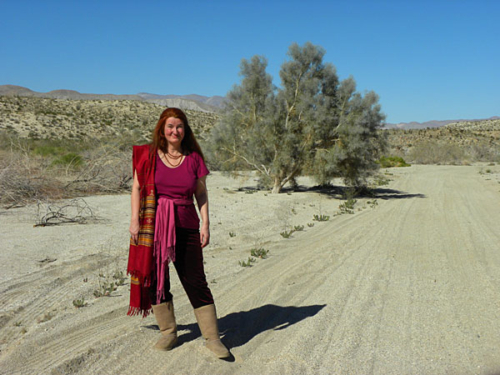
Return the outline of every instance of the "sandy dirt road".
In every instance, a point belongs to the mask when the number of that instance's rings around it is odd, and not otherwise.
[[[66,374],[70,373],[121,374],[500,374],[500,172],[499,166],[492,167],[495,173],[487,176],[479,173],[481,166],[413,166],[409,168],[390,170],[392,180],[388,187],[379,190],[378,205],[370,205],[365,198],[357,201],[355,213],[332,217],[340,201],[316,192],[270,195],[237,191],[237,187],[246,185],[218,175],[211,177],[212,244],[205,252],[207,278],[215,297],[224,341],[236,359],[231,363],[215,360],[203,346],[189,302],[172,271],[174,301],[180,334],[179,346],[170,352],[158,352],[151,349],[159,334],[153,316],[144,319],[127,317],[128,285],[121,286],[109,297],[93,298],[92,293],[101,281],[125,266],[129,197],[88,197],[88,202],[99,208],[104,223],[33,229],[29,208],[0,213],[2,241],[0,291],[0,374]],[[251,268],[240,267],[237,262],[248,258],[249,250],[255,247],[269,249],[269,258],[258,260]],[[306,229],[285,240],[279,234],[282,226],[303,224]],[[332,216],[329,221],[306,225],[319,210]],[[73,308],[72,299],[85,297],[87,307]]]

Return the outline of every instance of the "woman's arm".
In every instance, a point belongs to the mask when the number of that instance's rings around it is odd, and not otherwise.
[[[200,240],[202,248],[208,245],[210,239],[209,220],[208,197],[208,192],[206,186],[206,175],[197,180],[197,186],[196,190],[195,195],[199,210],[202,222],[202,225],[200,231]]]
[[[137,172],[134,172],[134,178],[132,187],[131,198],[131,221],[129,230],[131,234],[133,240],[137,245],[139,230],[139,221],[140,199],[140,188],[137,175]]]

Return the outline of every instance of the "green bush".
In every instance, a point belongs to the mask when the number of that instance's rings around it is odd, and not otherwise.
[[[405,162],[405,161],[402,157],[394,156],[382,156],[379,160],[378,162],[381,168],[400,167],[407,167],[411,166],[411,165]]]
[[[256,257],[254,258],[266,259],[268,255],[269,251],[262,248],[257,248],[259,249],[251,249],[251,253],[250,251],[251,256]]]
[[[349,199],[344,202],[344,203],[339,205],[340,214],[354,214],[354,205],[356,204],[357,200],[355,199]]]
[[[247,261],[239,261],[239,265],[242,267],[252,267],[252,264],[256,262],[256,259],[251,257],[249,257]]]
[[[68,153],[63,155],[57,158],[53,161],[51,165],[54,166],[71,166],[75,168],[83,165],[83,160],[81,156],[75,153],[71,152]]]
[[[294,232],[293,228],[292,230],[288,231],[286,231],[286,230],[280,233],[280,234],[282,237],[287,239],[291,237]]]
[[[326,215],[315,215],[317,214],[313,215],[313,221],[319,221],[317,222],[328,221],[330,218],[330,216]]]
[[[46,157],[49,156],[58,156],[64,154],[66,150],[62,147],[51,145],[49,145],[45,144],[47,145],[34,146],[36,147],[32,150],[34,154]]]

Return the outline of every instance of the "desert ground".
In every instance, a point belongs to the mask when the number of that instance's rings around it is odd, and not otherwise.
[[[204,253],[207,278],[216,301],[222,338],[234,356],[234,362],[219,361],[205,349],[190,304],[171,266],[172,289],[180,337],[178,346],[168,353],[152,349],[159,335],[154,317],[127,317],[129,280],[97,299],[94,295],[112,282],[118,283],[127,265],[130,200],[128,195],[84,197],[98,219],[81,224],[34,227],[37,220],[37,205],[0,211],[0,374],[431,374],[500,374],[500,166],[414,166],[383,170],[390,184],[376,189],[377,197],[357,198],[353,214],[340,214],[338,190],[311,190],[312,182],[306,178],[300,179],[301,191],[276,195],[254,190],[254,178],[231,178],[214,172],[209,178],[211,222],[211,243]],[[243,268],[239,263],[248,260],[251,249],[269,250],[268,257]],[[279,234],[296,226],[305,226],[286,239]],[[329,221],[313,221],[313,215],[330,215]]]

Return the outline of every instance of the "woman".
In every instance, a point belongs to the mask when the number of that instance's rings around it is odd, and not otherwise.
[[[134,177],[131,196],[132,214],[130,228],[131,238],[129,260],[127,271],[131,276],[131,297],[128,315],[142,314],[146,317],[152,308],[162,335],[154,347],[161,350],[171,350],[177,342],[177,332],[169,280],[168,263],[173,262],[183,286],[193,307],[196,318],[207,346],[218,358],[226,358],[231,355],[219,338],[215,305],[204,274],[202,248],[208,245],[210,240],[208,200],[206,185],[206,176],[209,172],[205,165],[203,154],[194,136],[184,112],[176,108],[168,108],[162,113],[154,131],[152,145],[133,146],[133,171]],[[202,221],[201,231],[199,229],[199,220],[193,202],[193,194],[196,199]]]

